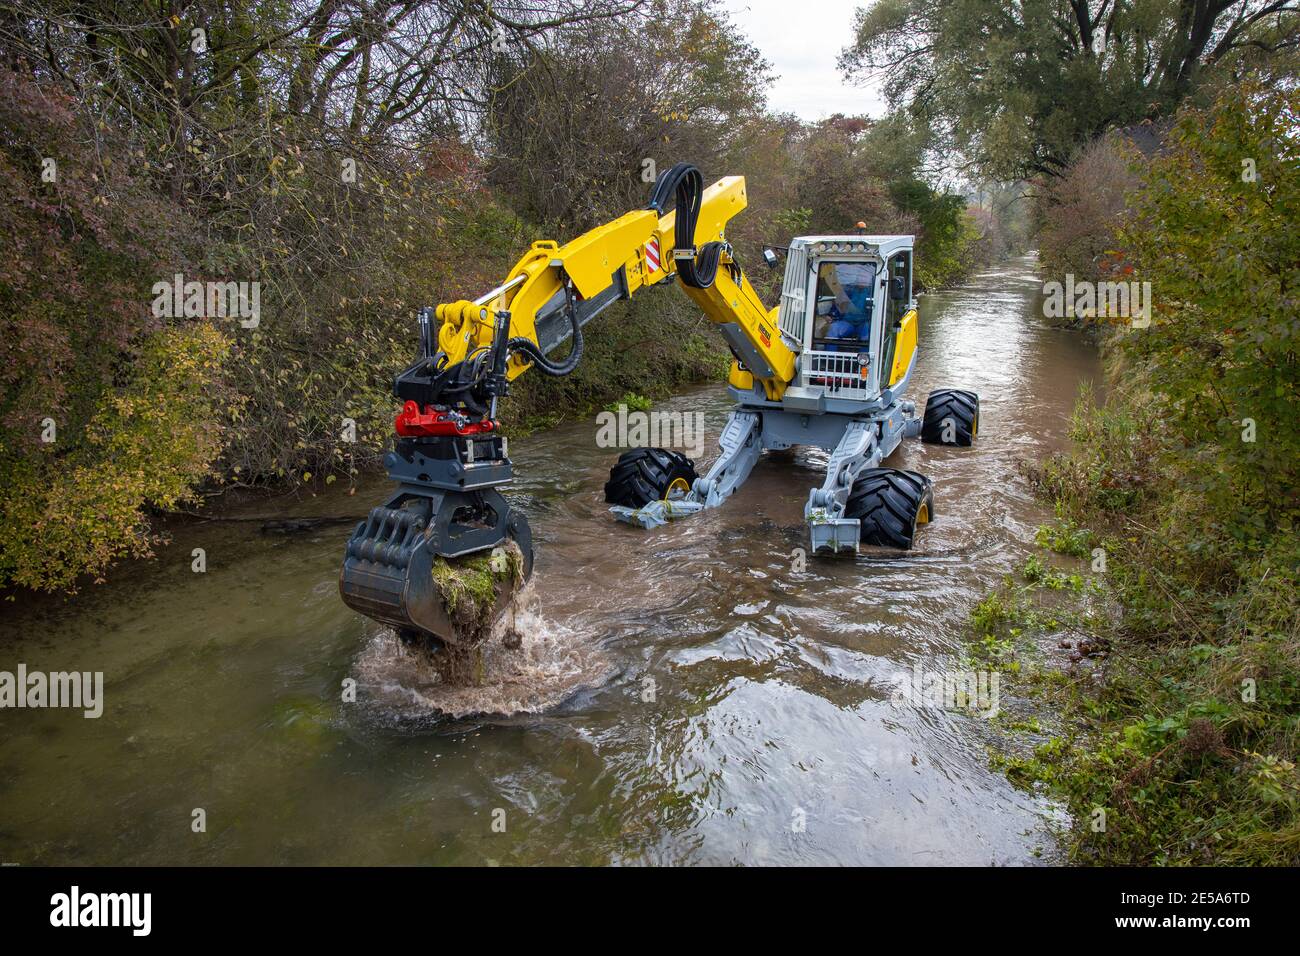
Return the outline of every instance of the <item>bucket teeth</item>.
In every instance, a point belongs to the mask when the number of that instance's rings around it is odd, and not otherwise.
[[[380,506],[372,509],[366,521],[361,524],[348,543],[346,557],[404,568],[409,564],[411,554],[425,525],[423,516],[413,511]]]

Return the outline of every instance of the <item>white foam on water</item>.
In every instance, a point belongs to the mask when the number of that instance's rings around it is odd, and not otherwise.
[[[582,688],[600,685],[612,677],[616,669],[594,642],[566,626],[546,620],[531,586],[523,588],[482,646],[482,667],[474,684],[450,684],[425,650],[405,644],[391,628],[379,628],[359,655],[355,666],[359,702],[367,702],[391,717],[406,718],[440,715],[455,718],[482,715],[504,716],[544,711],[563,702]]]

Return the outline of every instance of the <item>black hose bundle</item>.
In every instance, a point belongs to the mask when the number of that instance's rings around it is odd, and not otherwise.
[[[716,241],[707,243],[695,251],[694,240],[703,193],[703,178],[697,167],[688,163],[678,163],[656,179],[647,208],[663,214],[669,197],[676,196],[675,244],[676,250],[696,252],[694,257],[676,259],[676,270],[685,284],[694,288],[709,288],[714,283],[724,243]]]
[[[488,411],[488,403],[480,394],[482,385],[487,379],[491,371],[491,349],[478,348],[459,363],[440,369],[432,378],[429,389],[435,403],[452,406],[459,401],[472,415],[481,416]]]
[[[562,362],[552,362],[535,343],[526,338],[518,337],[510,340],[508,344],[508,352],[522,352],[540,372],[549,376],[558,377],[571,373],[577,366],[581,358],[584,345],[581,327],[571,285],[566,279],[564,286],[566,301],[566,312],[571,322],[572,334],[572,344],[570,352]]]
[[[688,163],[678,163],[657,178],[648,207],[662,214],[670,197],[676,200],[675,244],[677,249],[692,250],[703,192],[703,178],[698,168]],[[583,352],[584,342],[571,284],[565,281],[566,311],[572,327],[572,344],[570,352],[563,361],[555,362],[547,358],[539,346],[527,338],[513,338],[508,343],[509,353],[521,353],[543,374],[556,377],[567,375],[577,367]],[[676,268],[684,283],[695,288],[709,288],[715,280],[724,244],[716,241],[703,245],[693,258],[678,258]]]
[[[693,243],[703,192],[703,178],[697,167],[688,163],[678,163],[657,178],[647,207],[662,214],[670,197],[676,199],[675,245],[677,249],[694,251],[694,257],[676,259],[676,269],[685,284],[695,288],[709,288],[714,282],[724,246],[722,242],[709,242],[695,251]],[[527,338],[513,338],[508,343],[509,353],[522,353],[543,374],[556,377],[567,375],[577,367],[583,352],[584,342],[571,284],[565,281],[566,309],[572,327],[572,344],[570,352],[562,362],[555,362],[547,358],[539,346]]]

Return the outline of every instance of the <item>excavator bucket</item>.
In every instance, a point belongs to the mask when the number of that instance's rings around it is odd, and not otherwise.
[[[423,533],[426,522],[413,511],[378,507],[358,527],[348,543],[340,578],[340,589],[344,602],[355,610],[377,621],[388,624],[400,632],[415,631],[455,644],[458,636],[432,573],[432,557]]]
[[[412,495],[407,492],[403,500],[376,507],[356,528],[347,545],[340,575],[340,593],[347,606],[406,635],[413,633],[455,645],[472,645],[486,639],[497,619],[508,610],[516,593],[532,572],[531,536],[526,521],[494,491],[477,497],[443,493]]]

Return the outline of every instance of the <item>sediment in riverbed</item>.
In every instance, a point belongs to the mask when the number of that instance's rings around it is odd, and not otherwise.
[[[498,619],[511,614],[515,599],[524,584],[525,557],[515,541],[509,540],[492,550],[453,560],[436,557],[432,565],[432,575],[448,618],[456,633],[448,635],[447,646],[459,651],[472,651],[491,637]]]

